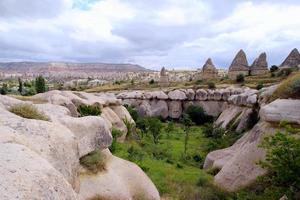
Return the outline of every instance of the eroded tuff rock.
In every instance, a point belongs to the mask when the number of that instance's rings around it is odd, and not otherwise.
[[[292,123],[300,124],[300,100],[284,99],[278,99],[266,105],[261,108],[260,113],[261,118],[266,121],[271,122],[279,123],[282,121],[286,121]]]
[[[281,67],[298,67],[296,66],[300,65],[300,54],[297,48],[293,49],[287,57],[280,66]]]
[[[86,174],[82,173],[80,177],[81,183],[79,197],[82,199],[90,199],[95,198],[111,200],[122,199],[134,200],[135,199],[156,200],[160,200],[159,194],[156,188],[149,178],[145,174],[137,165],[122,159],[116,157],[111,154],[108,150],[104,150],[103,153],[106,157],[105,166],[105,171],[100,172],[95,175]]]
[[[261,53],[258,58],[256,58],[251,66],[251,75],[259,75],[268,73],[269,70],[268,69],[267,57],[265,52],[263,53]]]
[[[230,79],[235,79],[238,74],[242,74],[247,75],[249,72],[249,67],[245,52],[241,49],[237,54],[233,60],[229,68],[228,75]]]
[[[101,150],[108,148],[112,140],[110,129],[112,125],[118,126],[121,120],[127,118],[132,120],[128,112],[113,95],[107,96],[100,94],[73,93],[68,91],[52,91],[46,93],[40,94],[33,97],[31,102],[25,102],[6,96],[0,95],[0,170],[2,175],[0,179],[0,199],[68,199],[73,200],[80,199],[77,192],[83,191],[80,185],[80,179],[78,175],[81,170],[79,161],[80,157],[92,151],[100,149]],[[106,174],[104,179],[99,182],[100,185],[105,183],[106,179],[113,183],[117,183],[120,179],[124,183],[123,187],[129,183],[135,186],[137,190],[133,187],[128,191],[128,195],[122,196],[118,196],[118,199],[133,199],[139,193],[145,194],[144,198],[149,199],[159,199],[159,195],[154,185],[142,171],[140,168],[124,160],[121,164],[109,168],[110,173]],[[38,111],[43,113],[50,120],[48,121],[22,118],[8,111],[13,105],[26,104],[35,107]],[[83,104],[93,105],[101,107],[104,111],[104,116],[107,111],[108,120],[101,116],[74,117],[72,112],[77,110],[77,106]],[[106,194],[113,196],[115,192],[114,188],[111,184],[106,187]],[[117,167],[122,167],[123,164],[126,169],[123,174]],[[70,105],[74,106],[74,110],[70,110]],[[91,188],[87,188],[87,192],[91,192]],[[95,178],[101,177],[99,173]],[[115,156],[114,160],[119,160]],[[138,176],[138,178],[130,178]],[[38,104],[31,103],[38,102]]]

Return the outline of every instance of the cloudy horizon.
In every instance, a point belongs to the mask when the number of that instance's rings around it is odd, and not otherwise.
[[[179,0],[152,1],[142,0],[137,1],[129,0],[26,0],[22,1],[14,0],[0,0],[0,62],[19,61],[37,61],[84,62],[125,63],[137,64],[150,69],[160,69],[163,65],[168,69],[195,69],[201,67],[208,58],[212,58],[215,65],[220,68],[227,68],[238,51],[242,48],[246,52],[249,64],[262,52],[267,52],[269,65],[280,65],[293,48],[300,48],[300,2],[296,0],[280,1],[263,1],[214,0],[210,1],[192,0],[185,1]]]

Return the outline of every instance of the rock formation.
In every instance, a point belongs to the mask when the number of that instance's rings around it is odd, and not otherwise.
[[[269,72],[268,68],[267,57],[265,52],[263,53],[261,53],[258,58],[256,58],[251,66],[250,71],[251,69],[251,75],[260,75],[265,74]]]
[[[237,75],[241,74],[248,75],[249,73],[249,68],[248,63],[245,52],[241,49],[237,54],[233,60],[229,68],[228,75],[230,79],[235,79]]]
[[[203,64],[201,75],[202,80],[206,80],[218,78],[218,72],[213,63],[211,59],[212,58],[208,58],[208,59],[204,65]]]
[[[0,95],[0,132],[0,171],[2,175],[0,179],[0,199],[6,200],[17,199],[52,199],[81,200],[97,198],[106,199],[118,199],[136,199],[141,198],[151,200],[160,200],[159,194],[153,183],[137,165],[111,155],[108,149],[112,141],[111,130],[112,126],[126,132],[121,120],[126,118],[133,123],[132,118],[125,108],[121,105],[121,101],[111,95],[101,94],[90,94],[82,92],[58,91],[52,91],[36,95],[26,102],[7,96]],[[97,173],[92,173],[81,166],[79,161],[81,157],[95,150],[100,150],[105,158],[105,169]],[[32,106],[48,118],[48,121],[23,118],[9,111],[14,105],[23,105]],[[100,116],[94,116],[78,117],[77,109],[78,105],[92,105],[100,107],[104,113]]]
[[[169,85],[169,78],[167,73],[164,67],[163,67],[160,72],[160,85],[161,87],[165,87]]]
[[[294,48],[283,62],[280,66],[281,67],[298,67],[300,64],[300,54],[297,48]]]

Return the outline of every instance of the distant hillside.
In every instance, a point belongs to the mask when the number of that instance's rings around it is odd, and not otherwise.
[[[90,72],[134,72],[151,71],[147,69],[138,65],[130,64],[122,64],[100,63],[78,63],[56,62],[9,62],[7,63],[0,63],[0,70],[3,72],[10,72],[25,73],[29,72],[32,73],[67,72],[73,71],[74,72],[85,72],[83,73]]]

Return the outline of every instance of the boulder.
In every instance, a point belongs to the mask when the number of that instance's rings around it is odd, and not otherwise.
[[[258,176],[264,175],[267,172],[259,166],[257,162],[265,158],[265,151],[261,148],[258,147],[265,135],[275,133],[276,131],[269,123],[263,122],[259,122],[253,129],[248,132],[233,145],[228,148],[211,152],[207,156],[205,160],[204,169],[214,168],[218,168],[220,169],[219,173],[215,176],[214,181],[217,185],[228,191],[236,191],[251,184],[256,180]]]
[[[195,98],[196,100],[203,101],[207,100],[207,95],[208,97],[207,91],[203,89],[198,89],[196,92],[196,97]]]
[[[274,122],[279,123],[282,121],[286,121],[290,123],[293,123],[300,124],[300,100],[284,99],[278,99],[264,106],[260,109],[260,117],[264,120],[270,122]]]
[[[224,110],[220,115],[215,122],[215,125],[224,128],[224,129],[227,128],[230,123],[233,123],[233,120],[236,120],[239,115],[243,112],[243,108],[238,106],[231,105],[226,109],[224,109]]]
[[[252,63],[250,70],[251,68],[251,75],[260,75],[265,74],[269,72],[268,66],[266,53],[264,52],[265,53],[261,53],[258,58],[254,60],[253,65]]]
[[[169,98],[167,94],[166,94],[162,91],[149,91],[151,92],[146,92],[144,95],[146,100],[147,99],[156,99],[165,100]]]
[[[188,100],[194,100],[195,98],[195,91],[192,89],[186,89],[185,92],[187,99]]]
[[[168,106],[167,102],[163,100],[154,100],[150,101],[150,115],[148,116],[163,117],[161,118],[166,119],[168,116],[169,115]]]
[[[57,170],[53,168],[49,162],[41,157],[36,153],[23,145],[11,143],[1,143],[0,148],[0,171],[1,175],[0,182],[0,200],[27,199],[44,199],[59,200],[63,199],[68,200],[76,200],[77,196],[72,187]]]
[[[227,102],[219,101],[195,101],[194,104],[202,107],[208,115],[210,115],[216,117],[227,107]]]
[[[170,91],[168,94],[169,99],[172,100],[186,100],[187,98],[186,94],[182,91],[180,90],[173,90],[175,91]]]
[[[181,117],[182,113],[182,102],[180,101],[169,101],[168,104],[169,117],[175,119],[177,119]]]
[[[121,105],[117,106],[110,106],[110,107],[119,117],[120,118],[123,120],[127,120],[131,123],[135,124],[135,123],[127,109],[123,106],[119,106]]]
[[[137,165],[114,156],[107,150],[103,151],[106,157],[105,164],[105,170],[96,174],[81,174],[80,178],[81,182],[79,196],[82,199],[91,199],[95,198],[111,200],[120,199],[135,199],[156,200],[160,200],[159,194],[156,188],[149,178],[146,175]]]

